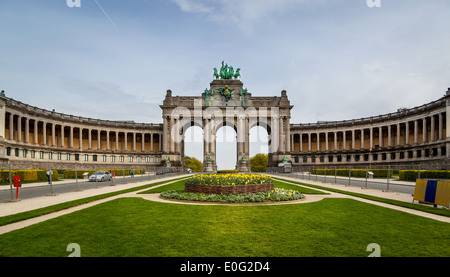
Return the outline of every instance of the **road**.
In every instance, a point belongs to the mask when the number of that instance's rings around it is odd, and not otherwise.
[[[379,190],[385,190],[402,193],[413,194],[415,187],[415,182],[401,182],[390,179],[388,183],[388,179],[367,179],[367,183],[365,178],[356,178],[352,177],[350,180],[350,185],[363,188],[367,187],[367,188]],[[303,181],[307,182],[309,180],[330,183],[334,183],[342,185],[349,185],[349,177],[334,176],[310,175],[306,173],[302,175],[301,173],[292,173],[290,174],[283,174],[283,175],[299,179],[299,182]]]
[[[84,179],[77,181],[73,180],[73,182],[69,181],[60,182],[56,181],[51,185],[45,182],[41,183],[25,184],[19,189],[19,199],[27,199],[45,196],[51,194],[61,194],[71,192],[78,190],[83,190],[96,189],[112,185],[120,185],[148,180],[149,181],[169,176],[175,176],[179,174],[171,173],[173,174],[159,175],[137,175],[133,177],[118,177],[112,181],[96,182],[90,182]],[[11,200],[11,195],[10,186],[2,186],[0,192],[0,202]],[[15,200],[16,191],[13,186],[13,197]]]

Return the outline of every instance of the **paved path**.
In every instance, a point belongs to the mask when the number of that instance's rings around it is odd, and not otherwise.
[[[172,176],[150,181],[145,181],[122,185],[102,187],[98,189],[93,189],[77,192],[72,192],[54,196],[46,196],[9,203],[0,203],[0,217],[32,210],[74,200],[121,190],[137,187],[151,183],[174,179],[181,176]],[[158,194],[136,194],[140,191],[135,191],[91,202],[49,214],[0,227],[0,234],[6,233],[15,230],[53,218],[86,208],[115,199],[125,197],[139,197],[147,200],[183,204],[208,205],[207,203],[193,203],[179,202],[161,199]],[[325,198],[348,198],[409,213],[425,217],[444,222],[450,223],[450,217],[441,216],[374,201],[348,195],[323,190],[328,195],[306,195],[305,199],[289,202],[281,202],[276,204],[295,204],[308,203],[321,200]],[[379,190],[369,189],[362,189],[359,187],[354,187],[327,183],[317,182],[310,180],[300,180],[283,176],[279,177],[287,180],[298,181],[319,186],[370,195],[412,203],[412,196],[409,194],[393,192],[384,192]],[[216,205],[219,203],[212,203]]]

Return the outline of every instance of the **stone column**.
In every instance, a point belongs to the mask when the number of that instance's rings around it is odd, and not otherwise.
[[[212,115],[211,124],[212,131],[211,136],[210,148],[211,156],[213,167],[214,170],[217,170],[216,153],[216,132],[215,117],[216,116]]]
[[[280,152],[283,153],[285,152],[286,148],[286,144],[284,136],[285,129],[284,128],[284,124],[285,118],[284,116],[280,116],[279,123],[279,136]]]
[[[115,150],[118,151],[119,151],[119,133],[117,129],[115,132]]]
[[[299,151],[300,153],[303,152],[302,143],[303,143],[302,138],[302,133],[299,133]]]
[[[133,136],[132,147],[132,151],[135,152],[136,150],[136,134],[137,133],[133,132]]]
[[[106,150],[109,151],[110,149],[110,141],[109,132],[111,131],[107,130],[106,131]]]
[[[397,132],[397,141],[396,145],[399,146],[400,146],[400,135],[401,137],[400,123],[397,123],[396,127],[397,129],[396,128]]]
[[[9,140],[14,140],[14,116],[11,112],[10,114],[9,121]]]
[[[388,125],[388,147],[391,147],[392,145],[392,134],[391,125]]]
[[[308,152],[312,152],[311,136],[311,133],[308,133]]]
[[[346,131],[345,130],[341,133],[343,133],[343,145],[342,150],[346,150]]]
[[[426,118],[427,117],[423,118],[423,143],[426,143],[427,141],[427,127]]]
[[[175,152],[175,140],[172,138],[171,133],[171,129],[174,128],[175,124],[175,120],[174,118],[170,118],[170,127],[168,135],[169,134],[170,147],[170,151],[171,153]]]
[[[334,151],[337,151],[338,150],[337,141],[337,133],[335,130],[334,135]]]
[[[204,156],[203,158],[204,168],[206,168],[206,164],[207,158],[210,154],[210,148],[209,150],[210,144],[210,137],[209,120],[208,118],[204,118],[202,123],[204,136],[204,143],[203,150]],[[239,143],[238,146],[239,148]]]
[[[127,131],[124,131],[124,147],[123,151],[128,151],[127,148]]]
[[[38,142],[38,122],[35,118],[34,123],[34,144],[36,144],[37,146]]]
[[[439,140],[443,140],[443,114],[441,113],[439,113],[439,118],[438,116],[439,122],[439,133],[438,138]]]
[[[163,128],[164,142],[161,141],[161,136],[159,143],[162,148],[163,152],[167,153],[168,152],[169,152],[168,144],[167,139],[167,131],[169,127],[168,125],[169,125],[168,117],[166,116],[164,116],[163,119]]]
[[[25,124],[25,143],[29,143],[29,118],[27,117],[25,121],[26,121]]]
[[[329,151],[328,138],[328,133],[329,132],[325,131],[325,151],[328,152]]]
[[[370,134],[369,132],[370,136],[370,144],[369,148],[371,152],[373,149],[373,127],[370,127]]]
[[[55,146],[56,144],[56,125],[55,123],[51,123],[52,125],[52,141],[51,146]]]
[[[418,144],[418,120],[415,120],[414,123],[414,144]]]
[[[154,133],[150,133],[150,152],[154,152],[153,147],[153,137]]]
[[[73,142],[73,135],[74,127],[72,126],[70,126],[70,130],[69,141],[69,148],[73,148],[74,147]]]
[[[379,130],[379,146],[380,148],[383,147],[383,139],[382,128],[380,125]]]
[[[408,120],[405,124],[405,145],[409,145],[409,123]]]
[[[354,129],[350,132],[352,132],[352,136],[351,149],[354,150],[355,150],[355,131]]]
[[[320,152],[320,133],[316,133],[317,141],[317,152]]]
[[[99,128],[97,131],[97,150],[100,150],[101,148],[101,131]]]
[[[22,142],[22,131],[21,127],[22,123],[21,125],[22,116],[18,115],[17,124],[17,142]]]
[[[83,149],[82,144],[83,146],[82,139],[82,134],[83,130],[80,126],[79,128],[79,149],[81,150]]]
[[[291,152],[290,133],[290,116],[286,116],[285,119],[285,135],[286,147],[285,152]],[[249,149],[248,148],[247,153],[249,153]],[[248,133],[249,135],[249,130]]]
[[[46,127],[47,123],[45,121],[41,122],[43,123],[43,145],[46,146],[47,146],[47,136],[46,129],[47,129]]]
[[[246,159],[248,163],[249,161],[249,143],[250,145],[249,136],[249,117],[248,114],[245,118],[245,134],[244,132],[245,138],[245,145],[244,154],[246,155]],[[286,143],[289,143],[289,141],[288,139]]]
[[[431,117],[431,132],[430,141],[433,142],[435,141],[435,118],[433,114]]]
[[[364,149],[364,129],[361,129],[360,144],[360,148],[363,149]]]
[[[141,152],[145,152],[145,143],[144,145],[145,141],[145,133],[142,133],[141,136],[142,137],[141,142]]]
[[[92,148],[92,139],[91,130],[90,128],[86,130],[88,130],[88,149],[91,150]]]
[[[65,147],[64,138],[64,130],[65,126],[63,125],[61,125],[61,138],[60,136],[61,142],[61,147]]]

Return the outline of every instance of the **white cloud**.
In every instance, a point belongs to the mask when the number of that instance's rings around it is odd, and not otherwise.
[[[171,0],[178,5],[183,12],[198,13],[208,13],[212,11],[212,9],[205,6],[202,2],[194,0]]]
[[[209,19],[215,23],[233,27],[245,32],[250,32],[259,23],[272,21],[275,17],[286,12],[291,12],[300,8],[315,6],[319,6],[334,0],[317,0],[313,1],[309,0],[171,0],[179,6],[182,11],[190,13],[205,13],[209,15]]]

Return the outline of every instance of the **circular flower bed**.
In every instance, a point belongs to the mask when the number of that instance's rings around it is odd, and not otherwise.
[[[273,190],[273,181],[271,180],[271,176],[266,175],[248,174],[200,174],[189,177],[185,183],[185,191],[187,192],[211,194],[232,194],[255,193]]]
[[[219,185],[226,186],[237,185],[256,184],[273,183],[271,176],[267,175],[257,174],[241,174],[197,174],[190,177],[185,182],[196,184]]]
[[[304,196],[300,191],[282,189],[278,188],[274,188],[274,189],[270,191],[254,193],[238,194],[213,194],[197,193],[187,192],[183,190],[174,190],[163,192],[161,193],[160,197],[168,199],[191,201],[209,202],[230,203],[254,203],[283,201],[287,201],[298,200],[304,198]]]
[[[160,197],[168,199],[191,201],[231,203],[251,203],[300,200],[305,197],[302,193],[294,190],[286,190],[273,187],[273,182],[270,175],[248,174],[198,174],[188,178],[185,183],[185,190],[174,190],[162,192]]]

